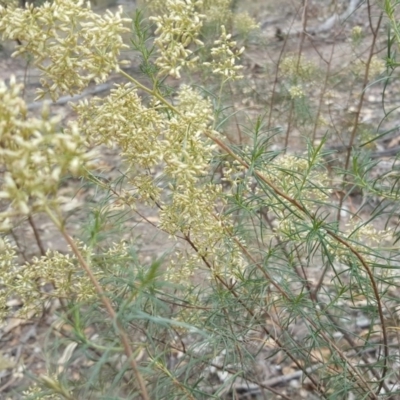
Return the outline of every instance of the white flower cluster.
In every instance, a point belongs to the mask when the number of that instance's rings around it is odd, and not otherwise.
[[[41,7],[35,7],[31,4],[25,9],[0,7],[0,31],[3,39],[18,40],[21,44],[13,55],[28,54],[33,57],[33,62],[42,72],[41,84],[43,88],[38,91],[38,98],[42,97],[48,92],[53,100],[66,93],[72,95],[81,92],[93,80],[97,83],[104,82],[111,71],[120,69],[118,58],[121,49],[125,48],[121,37],[121,33],[130,31],[122,25],[131,19],[121,19],[121,10],[114,15],[108,10],[103,17],[91,11],[89,2],[87,8],[83,7],[83,0],[55,0],[50,3],[46,1]]]
[[[368,78],[371,79],[381,74],[385,71],[386,66],[385,61],[374,55],[371,59],[369,65],[368,74]],[[367,66],[367,61],[361,59],[357,59],[353,64],[352,67],[352,71],[357,75],[361,76],[365,73]]]
[[[22,306],[15,315],[24,316],[43,311],[43,305],[47,300],[55,298],[74,298],[81,301],[96,297],[96,291],[88,276],[84,274],[75,256],[60,253],[56,251],[47,251],[46,255],[39,258],[35,257],[30,262],[19,266],[16,248],[7,240],[0,239],[0,322],[7,314],[6,304],[9,299],[16,296],[21,300]],[[112,258],[115,269],[120,268],[119,260],[127,256],[127,249],[123,241],[112,245],[103,255],[104,259]],[[88,246],[78,243],[79,250],[86,259],[91,259],[93,254]],[[104,277],[104,270],[94,267],[93,273],[99,281]],[[48,284],[52,285],[51,290],[44,289]]]
[[[292,86],[289,88],[289,92],[291,99],[301,98],[305,96],[303,89],[300,85],[294,85],[296,86]]]
[[[94,154],[88,150],[80,134],[76,124],[70,124],[69,128],[61,132],[58,126],[59,118],[50,118],[46,109],[42,110],[42,119],[28,118],[26,104],[19,96],[23,86],[16,83],[15,79],[11,77],[10,88],[4,82],[0,82],[0,163],[4,169],[3,181],[0,186],[0,198],[7,200],[8,205],[5,211],[0,212],[0,231],[5,231],[11,228],[11,217],[21,215],[26,215],[33,211],[43,210],[45,206],[56,201],[56,195],[60,179],[68,173],[78,176],[85,173],[85,168],[90,167]]]
[[[280,71],[284,77],[291,78],[289,79],[299,78],[305,81],[311,81],[315,78],[316,68],[314,64],[310,61],[306,61],[303,56],[299,58],[293,55],[290,55],[285,57],[282,61],[280,65]]]
[[[195,10],[202,5],[202,1],[167,0],[165,5],[167,9],[167,13],[156,17],[150,17],[157,25],[156,35],[158,35],[154,42],[158,48],[160,56],[155,63],[160,69],[160,74],[168,74],[176,78],[180,78],[180,71],[183,66],[191,67],[195,67],[198,60],[198,56],[190,58],[193,52],[188,48],[192,42],[200,46],[204,45],[198,38],[202,25],[202,20],[206,17]]]
[[[206,66],[211,66],[212,72],[223,76],[225,80],[236,80],[244,77],[238,73],[244,66],[239,65],[234,65],[244,51],[244,47],[238,50],[235,50],[236,42],[231,40],[231,34],[227,34],[225,28],[222,24],[221,29],[222,33],[221,34],[220,39],[214,42],[215,47],[211,48],[211,54],[213,58],[212,63],[202,63]]]

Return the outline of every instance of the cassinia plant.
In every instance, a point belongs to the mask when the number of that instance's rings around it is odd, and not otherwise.
[[[29,55],[42,76],[38,99],[49,95],[54,102],[62,95],[81,93],[92,82],[105,82],[114,71],[125,79],[104,98],[94,97],[72,105],[77,117],[65,126],[44,107],[40,118],[30,116],[21,95],[22,85],[13,79],[0,85],[0,158],[2,166],[0,228],[4,234],[0,244],[0,307],[2,319],[17,315],[31,317],[41,313],[48,299],[58,299],[63,321],[73,327],[65,363],[58,371],[51,368],[24,394],[28,398],[183,398],[217,398],[229,392],[238,378],[263,390],[275,392],[252,370],[258,354],[264,347],[272,349],[270,356],[280,353],[302,371],[310,387],[323,398],[379,398],[391,388],[385,379],[393,373],[385,308],[395,307],[386,295],[395,281],[398,249],[391,229],[377,230],[370,221],[353,220],[344,228],[334,216],[342,209],[331,201],[335,187],[325,165],[324,140],[316,145],[309,141],[306,154],[294,155],[267,151],[272,134],[264,131],[261,117],[254,123],[251,145],[229,146],[219,122],[223,90],[243,77],[240,57],[243,52],[219,17],[217,11],[238,23],[238,31],[257,28],[248,15],[234,19],[230,1],[172,0],[153,2],[151,10],[160,12],[148,20],[155,24],[155,40],[149,45],[149,30],[143,27],[139,12],[133,23],[133,46],[140,52],[149,87],[123,70],[129,63],[121,59],[121,52],[127,48],[122,39],[131,20],[122,16],[122,10],[100,16],[81,0],[55,0],[38,7],[0,7],[0,31],[4,39],[20,42],[13,56]],[[146,267],[132,255],[132,245],[124,239],[105,247],[94,241],[80,242],[67,228],[58,189],[65,176],[81,177],[107,195],[107,201],[132,215],[142,203],[159,211],[157,228],[184,245]],[[18,221],[40,212],[46,213],[71,247],[71,255],[51,251],[20,266],[18,252],[7,233]],[[372,184],[367,175],[371,164],[359,162],[347,165],[341,185],[351,181],[390,200],[398,201],[397,180],[388,177]],[[288,81],[290,102],[305,98],[303,89],[314,77],[315,67],[305,59],[288,57],[280,65],[281,74]],[[364,296],[361,308],[378,327],[379,343],[371,343],[367,337],[354,338],[346,327],[345,302],[355,303],[356,296]],[[103,147],[117,148],[124,162],[121,185],[100,179],[96,172]],[[182,84],[174,91],[165,85],[166,79],[205,73],[220,84],[217,98],[195,85]],[[210,48],[204,47],[203,32],[205,20],[218,24],[218,35]],[[75,356],[91,360],[75,381],[69,372]],[[348,353],[336,342],[338,332],[349,347],[362,347],[360,353]],[[230,377],[214,387],[206,371]],[[17,296],[23,304],[17,312],[7,308],[8,301]],[[321,265],[319,278],[309,277],[305,270],[315,264]],[[299,319],[305,329],[302,336],[293,333],[292,325]],[[370,347],[378,349],[376,361],[370,361],[364,350]],[[95,338],[87,336],[87,328],[94,325],[99,329]],[[207,277],[200,285],[194,283],[196,276]],[[372,70],[377,70],[378,61],[369,61]]]

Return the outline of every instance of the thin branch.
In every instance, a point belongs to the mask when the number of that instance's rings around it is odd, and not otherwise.
[[[361,95],[358,103],[352,130],[350,136],[344,168],[345,172],[342,183],[342,190],[340,193],[340,197],[337,216],[337,221],[340,222],[341,216],[342,207],[345,195],[343,189],[348,176],[347,172],[349,165],[354,143],[359,126],[359,120],[361,115],[361,111],[363,106],[367,87],[368,86],[369,78],[370,67],[372,59],[375,54],[375,47],[377,39],[377,32],[380,26],[383,17],[383,13],[381,13],[378,21],[376,31],[373,31],[373,38],[366,66],[364,75]],[[369,13],[370,11],[370,4],[369,6]]]
[[[327,234],[347,247],[359,260],[361,264],[367,272],[373,288],[375,298],[377,302],[379,316],[382,327],[385,357],[381,380],[377,393],[379,393],[383,385],[383,379],[386,375],[387,371],[388,343],[386,329],[379,292],[373,275],[367,263],[359,252],[353,246],[330,230],[325,229]],[[278,196],[284,199],[296,208],[301,211],[312,220],[316,219],[315,215],[311,215],[309,211],[298,201],[285,193],[281,190],[268,179],[258,171],[253,169],[248,163],[236,154],[224,143],[218,138],[211,133],[206,131],[205,135],[248,170],[252,170],[254,174],[262,181]],[[179,111],[158,93],[144,86],[122,71],[121,73],[143,90],[154,96],[170,109],[179,115]],[[232,293],[243,307],[254,317],[254,313],[240,299],[232,287],[227,284],[218,274],[215,278]],[[283,347],[280,343],[279,339],[275,338],[276,343],[280,346],[297,365],[297,361]],[[198,252],[196,247],[189,237],[186,237],[187,242],[191,245],[194,250]],[[203,260],[211,271],[212,267],[206,258],[201,256]],[[265,332],[272,337],[274,336],[264,327]],[[310,380],[316,385],[316,381],[309,375]],[[381,14],[378,25],[380,25],[382,18]],[[373,48],[375,43],[376,37],[374,37]],[[361,106],[359,111],[361,112],[362,102],[360,102]],[[363,382],[364,380],[361,376]]]
[[[43,244],[40,236],[35,223],[32,216],[30,215],[29,214],[28,220],[29,224],[31,227],[35,237],[35,239],[41,254],[41,256],[45,256],[46,254],[45,248]]]
[[[132,350],[129,342],[129,338],[118,318],[118,316],[109,299],[106,295],[102,287],[93,273],[90,267],[84,259],[79,249],[72,238],[67,233],[63,224],[48,207],[46,211],[50,218],[60,231],[64,238],[71,248],[83,270],[84,270],[89,278],[107,311],[109,315],[115,323],[116,330],[119,335],[122,344],[140,388],[140,390],[144,400],[150,400],[150,398],[143,378],[139,370]]]
[[[384,363],[379,391],[381,390],[383,383],[383,379],[386,375],[387,371],[388,343],[386,328],[379,291],[373,274],[367,263],[362,255],[349,243],[330,230],[326,229],[327,234],[345,246],[354,254],[368,274],[374,293],[377,304],[379,317],[381,324],[383,337],[385,358]],[[278,188],[272,182],[259,172],[253,168],[253,173],[262,181],[266,184],[279,196],[287,200],[291,204],[306,214],[311,220],[315,220],[315,216],[310,214],[307,209],[296,200],[287,195]],[[214,142],[248,170],[250,169],[250,165],[235,153],[219,139],[210,134],[206,135],[211,138]]]
[[[326,395],[318,388],[320,387],[312,375],[308,374],[305,368],[290,352],[273,333],[266,328],[264,324],[259,321],[253,310],[250,309],[240,298],[232,286],[227,283],[218,274],[214,274],[215,278],[227,289],[250,315],[259,323],[263,330],[268,336],[272,338],[279,347],[296,365],[300,369],[304,371],[305,375],[309,378],[313,385],[315,390],[319,391],[322,396],[326,399]],[[212,272],[212,267],[208,260],[202,255],[200,255],[198,250],[196,246],[189,237],[186,237],[186,240],[196,253],[199,254],[203,261]],[[283,292],[281,293],[287,298],[287,293]],[[299,349],[302,347],[298,344],[297,348]]]

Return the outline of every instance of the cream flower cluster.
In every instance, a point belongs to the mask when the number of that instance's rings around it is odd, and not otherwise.
[[[160,206],[160,228],[174,236],[189,236],[201,264],[207,258],[213,274],[228,273],[244,267],[238,246],[228,233],[233,228],[229,218],[216,211],[217,204],[222,207],[221,187],[210,183],[209,172],[215,146],[208,136],[212,131],[213,105],[197,91],[184,85],[178,90],[175,106],[169,105],[159,92],[148,90],[154,97],[145,105],[133,84],[118,84],[107,97],[85,100],[74,106],[79,119],[62,131],[58,128],[59,120],[49,117],[44,110],[41,120],[28,118],[25,104],[18,96],[20,88],[13,80],[9,91],[3,84],[0,96],[4,97],[0,103],[1,162],[7,167],[0,195],[9,202],[9,208],[0,215],[3,230],[11,226],[9,218],[15,215],[26,215],[56,204],[59,179],[68,172],[76,175],[83,174],[93,156],[86,147],[86,140],[93,144],[119,148],[128,168],[126,185],[120,200],[133,207],[137,200]],[[95,14],[79,0],[54,0],[53,4],[46,3],[41,7],[29,7],[25,10],[1,9],[0,31],[7,39],[19,39],[22,43],[16,54],[27,52],[33,55],[36,64],[44,73],[42,94],[49,91],[54,100],[62,93],[78,93],[93,80],[97,82],[105,80],[112,69],[118,69],[118,55],[123,46],[120,34],[125,32],[121,15],[108,13],[103,18]],[[201,9],[201,1],[167,0],[166,5],[170,14],[153,18],[158,27],[155,42],[161,55],[156,62],[161,71],[178,77],[181,67],[194,65],[196,60],[188,48],[191,44],[203,45],[198,38],[204,17],[195,10]],[[241,67],[235,64],[243,50],[235,50],[236,44],[222,26],[222,34],[212,50],[213,60],[210,64],[215,74],[222,75],[224,80],[239,78],[238,72]],[[155,167],[163,170],[162,178],[155,179]]]
[[[329,184],[329,177],[326,171],[323,170],[315,158],[312,166],[307,158],[302,158],[292,155],[286,154],[276,158],[273,163],[269,163],[265,166],[264,173],[275,186],[292,198],[298,201],[311,212],[315,212],[320,207],[321,203],[328,201],[330,193]],[[277,232],[282,238],[290,237],[291,240],[304,240],[304,238],[312,228],[312,224],[311,220],[306,219],[291,210],[291,206],[287,201],[282,199],[282,205],[280,209],[276,209],[277,223]]]
[[[242,34],[246,34],[252,31],[256,30],[260,28],[260,24],[255,21],[254,18],[251,17],[248,12],[241,12],[243,13],[234,14],[233,20],[235,29],[240,33]]]
[[[265,171],[268,171],[268,178],[278,187],[291,197],[295,199],[300,200],[307,203],[307,207],[311,209],[315,207],[314,201],[327,201],[329,198],[329,192],[325,188],[329,186],[329,177],[326,170],[325,171],[316,164],[312,167],[306,158],[302,158],[292,155],[287,154],[277,157],[273,162],[265,166]]]
[[[371,79],[384,72],[386,67],[385,61],[381,59],[375,55],[374,55],[370,61],[368,73],[368,77]],[[358,75],[362,76],[365,72],[367,64],[366,60],[358,59],[353,63],[352,69],[355,74]]]
[[[94,144],[98,145],[103,144],[109,147],[117,145],[121,151],[121,155],[138,168],[150,168],[159,162],[162,156],[162,150],[159,146],[157,140],[165,126],[165,120],[156,108],[144,106],[136,90],[131,83],[125,84],[116,84],[107,97],[103,98],[95,97],[89,100],[81,101],[77,104],[72,106],[78,115],[78,124],[87,138]]]
[[[293,86],[292,85],[289,89],[289,94],[291,98],[291,99],[302,98],[303,98],[305,94],[302,87],[303,86],[297,85]]]
[[[204,12],[207,16],[207,21],[216,22],[221,23],[222,22],[226,23],[231,20],[232,16],[232,9],[231,11],[232,4],[232,0],[204,0],[204,4],[203,6]]]
[[[304,81],[309,81],[315,78],[316,68],[314,64],[310,61],[306,61],[303,56],[299,60],[296,56],[290,55],[283,59],[280,65],[280,70],[283,76],[288,78],[293,79],[297,77],[302,79]]]
[[[238,50],[235,49],[236,45],[236,42],[231,40],[232,34],[227,34],[225,26],[221,25],[221,34],[220,39],[214,42],[215,47],[211,48],[211,54],[213,59],[211,63],[202,63],[206,66],[211,66],[213,74],[217,74],[222,75],[225,80],[236,80],[244,77],[238,73],[244,67],[240,65],[235,65],[240,56],[245,51],[244,47]]]
[[[203,264],[203,258],[207,260],[211,269],[211,277],[216,275],[230,277],[243,271],[243,262],[238,246],[230,237],[228,232],[232,227],[231,219],[216,211],[216,206],[222,200],[221,186],[209,183],[207,175],[210,171],[210,164],[215,146],[210,140],[206,139],[205,133],[210,130],[209,126],[212,113],[212,105],[196,91],[186,86],[182,86],[179,95],[177,109],[180,115],[176,115],[169,122],[169,127],[165,134],[165,141],[164,160],[166,164],[165,173],[171,179],[172,197],[164,203],[160,215],[160,226],[172,235],[179,235],[183,234],[190,239],[196,249],[196,254],[188,258],[186,262],[171,267],[168,272],[172,279],[185,281],[189,273]],[[177,273],[177,267],[182,268],[181,273]]]
[[[185,66],[190,68],[195,67],[198,61],[198,57],[192,57],[192,52],[188,47],[193,43],[202,46],[203,44],[198,38],[202,25],[202,20],[206,17],[195,10],[202,5],[202,1],[188,0],[189,1],[179,0],[166,0],[165,6],[167,10],[165,14],[154,17],[150,17],[157,25],[156,35],[158,35],[154,42],[158,49],[160,55],[155,63],[160,69],[160,74],[168,74],[176,78],[180,78],[180,69]]]
[[[230,26],[233,24],[234,29],[241,34],[247,34],[252,31],[259,28],[259,24],[246,12],[237,13],[233,11],[234,5],[232,0],[202,0],[202,2],[197,1],[198,10],[206,17],[201,19],[203,19],[205,24],[219,24],[223,23]],[[146,7],[150,12],[152,16],[158,15],[159,16],[164,15],[169,13],[167,1],[163,0],[142,0],[146,5]]]
[[[40,258],[34,257],[32,261],[23,265],[18,264],[16,248],[6,239],[0,239],[0,321],[7,316],[7,301],[17,295],[23,306],[18,310],[17,315],[24,317],[32,313],[42,312],[45,301],[57,298],[75,299],[80,302],[98,297],[90,280],[81,269],[75,256],[60,253],[56,251],[48,251],[46,255]],[[126,244],[121,242],[112,245],[101,257],[112,258],[114,267],[119,268],[119,260],[127,256]],[[80,252],[88,261],[94,256],[86,245],[79,244]],[[93,272],[97,279],[104,277],[104,272],[98,268],[93,268]]]
[[[41,210],[45,207],[56,200],[56,194],[61,177],[68,173],[78,176],[85,173],[85,168],[90,167],[94,154],[87,149],[76,124],[71,123],[68,129],[61,131],[58,126],[59,118],[50,118],[48,111],[43,109],[41,119],[28,117],[26,105],[20,96],[22,85],[16,83],[15,79],[11,77],[10,88],[4,82],[0,82],[0,163],[4,169],[4,173],[0,188],[0,198],[7,200],[8,205],[5,211],[0,212],[0,231],[5,231],[11,228],[11,220],[12,216],[26,215],[32,212]]]
[[[91,11],[89,3],[83,8],[83,0],[55,0],[51,2],[45,2],[41,7],[35,7],[31,4],[25,9],[0,7],[0,31],[3,39],[17,40],[22,43],[13,55],[28,54],[33,57],[33,62],[42,72],[41,84],[43,88],[38,91],[38,98],[42,97],[48,92],[53,100],[57,99],[61,94],[78,94],[93,80],[97,83],[104,82],[112,70],[118,70],[120,65],[118,58],[120,51],[126,47],[123,42],[120,34],[130,31],[122,25],[131,20],[121,18],[121,10],[114,15],[109,10],[103,17]]]
[[[228,265],[235,269],[242,265],[238,249],[226,233],[231,224],[229,219],[217,214],[215,208],[221,197],[221,186],[209,184],[210,163],[216,146],[207,137],[212,121],[212,106],[209,100],[205,99],[195,90],[184,84],[179,90],[174,110],[167,113],[164,106],[158,102],[150,103],[149,107],[144,106],[136,91],[130,84],[116,86],[105,99],[94,98],[90,102],[84,101],[75,106],[79,123],[85,135],[96,143],[111,146],[117,145],[121,150],[127,166],[126,180],[132,188],[126,187],[122,195],[124,203],[133,208],[136,201],[143,201],[160,206],[160,220],[159,227],[173,236],[187,235],[196,247],[198,254],[209,259],[214,273],[221,272]],[[162,170],[163,174],[156,179],[151,171]],[[203,262],[199,258],[197,265]]]

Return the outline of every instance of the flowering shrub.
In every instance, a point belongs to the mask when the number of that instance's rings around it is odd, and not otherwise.
[[[329,174],[325,159],[324,141],[308,141],[305,155],[277,154],[268,148],[272,131],[264,132],[261,118],[254,124],[251,145],[230,146],[220,123],[224,89],[245,78],[240,60],[244,52],[217,16],[216,9],[238,23],[229,1],[173,0],[151,3],[156,14],[147,21],[156,25],[152,46],[140,21],[133,22],[133,45],[141,52],[151,84],[147,86],[123,70],[128,63],[119,56],[126,47],[121,36],[129,31],[130,18],[123,18],[122,10],[100,16],[81,0],[55,0],[38,7],[0,7],[0,31],[4,39],[20,41],[14,56],[29,54],[42,75],[38,98],[81,93],[91,82],[102,83],[115,71],[126,81],[115,85],[107,96],[80,101],[72,105],[76,118],[65,126],[44,107],[40,118],[30,117],[21,95],[22,85],[12,78],[9,84],[0,84],[0,159],[2,164],[0,230],[5,234],[0,243],[0,310],[2,319],[39,315],[49,300],[58,300],[62,323],[71,326],[74,334],[68,336],[62,364],[57,371],[50,369],[24,394],[28,398],[96,398],[205,398],[233,390],[237,378],[271,392],[276,391],[250,372],[262,347],[270,347],[302,371],[313,390],[324,398],[333,398],[343,390],[361,398],[376,398],[389,388],[385,379],[391,366],[386,319],[386,294],[397,277],[393,270],[398,256],[395,230],[376,230],[371,221],[353,223],[343,228],[340,220],[344,207],[344,196],[334,203],[333,194],[343,192],[350,177],[365,190],[373,190],[385,199],[398,201],[395,179],[388,191],[386,179],[367,180],[369,163],[346,162],[339,186]],[[132,253],[133,244],[123,239],[106,245],[95,242],[96,231],[86,244],[67,228],[58,187],[66,176],[80,177],[107,195],[107,208],[111,202],[131,215],[144,205],[158,211],[157,228],[179,244],[161,260],[142,263]],[[71,255],[50,251],[21,265],[16,247],[7,235],[19,219],[28,218],[37,213],[46,213],[70,246]],[[369,318],[378,323],[382,350],[375,363],[368,363],[365,354],[347,354],[336,342],[338,332],[354,348],[354,340],[345,327],[346,312],[339,313],[344,300],[353,300],[349,293],[363,294]],[[305,100],[305,88],[317,74],[315,66],[301,57],[287,56],[278,68],[286,85],[289,80],[289,102]],[[100,179],[95,173],[103,146],[118,149],[123,165],[121,185]],[[219,84],[219,96],[213,97],[206,89],[186,83],[182,77],[204,70]],[[207,18],[220,25],[212,46],[204,48],[203,26]],[[372,54],[367,61],[366,81],[382,71],[382,63]],[[82,367],[76,379],[72,366],[79,357],[87,358],[88,372]],[[182,79],[181,85],[169,92],[162,83],[169,78]],[[301,320],[306,332],[299,338],[292,330],[294,320]],[[230,376],[214,388],[207,373]],[[257,27],[247,13],[239,32]],[[22,305],[16,312],[6,305],[17,296]],[[318,280],[306,270],[316,264],[321,265]],[[262,346],[251,352],[247,346],[253,337]],[[361,347],[378,346],[360,336]],[[89,337],[87,331],[92,325],[98,328],[97,334]],[[321,360],[317,352],[328,349],[329,357]]]

